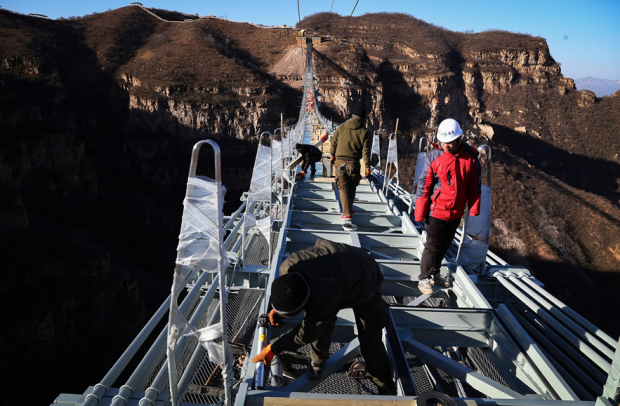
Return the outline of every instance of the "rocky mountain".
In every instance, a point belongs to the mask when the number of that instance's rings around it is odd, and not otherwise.
[[[620,80],[614,80],[598,78],[587,77],[583,78],[579,78],[575,79],[575,84],[577,89],[582,90],[589,90],[595,93],[598,97],[609,96],[620,90]]]
[[[0,12],[0,184],[1,304],[6,310],[0,340],[3,345],[2,362],[13,371],[8,386],[29,382],[32,369],[47,378],[37,383],[43,405],[60,392],[80,393],[100,380],[169,291],[191,148],[198,139],[213,138],[221,145],[224,183],[228,189],[226,211],[232,211],[249,185],[258,134],[278,128],[282,113],[288,125],[297,120],[304,60],[293,30],[266,28],[214,18],[198,19],[162,10],[147,10],[132,6],[82,18],[56,21]],[[404,14],[372,14],[350,18],[324,12],[304,19],[300,25],[311,33],[337,38],[315,47],[314,60],[323,114],[338,122],[347,118],[356,104],[362,102],[370,113],[369,128],[389,135],[399,119],[399,149],[403,182],[410,185],[419,137],[432,135],[441,119],[452,116],[461,122],[472,144],[489,144],[493,151],[492,177],[494,234],[491,248],[512,264],[527,266],[555,295],[613,336],[620,334],[614,290],[620,279],[620,100],[618,96],[598,98],[590,91],[577,91],[572,79],[564,78],[544,39],[501,31],[470,34],[452,32]],[[198,171],[208,175],[211,161],[207,153]],[[20,395],[16,393],[1,402],[15,405]]]

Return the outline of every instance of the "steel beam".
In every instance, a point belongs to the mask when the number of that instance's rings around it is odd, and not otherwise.
[[[607,360],[597,353],[587,344],[581,340],[574,334],[561,324],[547,312],[530,299],[514,285],[500,275],[495,275],[496,279],[505,287],[540,317],[546,322],[550,324],[563,338],[577,348],[605,372],[609,372],[611,365]]]
[[[603,393],[601,397],[608,399],[616,404],[620,401],[620,339],[617,345],[610,372],[607,380],[605,384]]]
[[[552,365],[532,338],[530,337],[504,304],[500,304],[496,312],[500,319],[504,324],[535,367],[539,371],[538,378],[543,384],[548,392],[556,399],[567,400],[580,400],[575,393]]]
[[[533,281],[531,278],[524,278],[525,283],[538,292],[539,294],[552,303],[563,312],[590,332],[604,342],[611,348],[615,348],[618,342],[594,325],[544,289]]]
[[[530,336],[534,338],[550,356],[550,360],[554,366],[562,375],[574,391],[579,395],[581,399],[588,400],[594,400],[594,396],[582,385],[586,385],[592,393],[602,393],[602,386],[598,384],[591,378],[580,368],[563,352],[555,345],[552,343],[525,318],[517,312],[513,314]]]
[[[475,389],[492,398],[522,399],[523,395],[516,392],[471,369],[460,363],[451,359],[410,337],[402,341],[404,347],[409,351],[425,362],[439,368],[451,376],[469,384]]]
[[[386,339],[388,352],[391,356],[397,385],[403,392],[399,395],[408,396],[414,396],[418,394],[408,364],[393,318],[390,311],[389,325],[386,328]]]
[[[525,315],[530,324],[523,323],[531,334],[540,337],[538,342],[542,343],[549,352],[557,351],[559,354],[558,359],[563,363],[589,388],[592,393],[599,393],[606,378],[606,376],[581,353],[568,344],[555,332],[550,327],[546,325],[531,312],[526,312]],[[564,361],[572,361],[577,367],[573,369],[571,363]],[[586,379],[582,379],[581,374],[585,374]],[[596,382],[591,384],[590,379]]]
[[[535,300],[545,309],[582,340],[598,350],[611,360],[613,357],[613,349],[601,341],[596,337],[590,333],[583,327],[579,325],[542,297],[519,279],[514,276],[509,276],[510,281],[533,298]],[[528,278],[523,278],[527,280]]]
[[[413,335],[417,341],[431,345],[461,346],[468,347],[488,347],[491,340],[489,329],[493,320],[492,310],[440,308],[425,308],[402,306],[391,306],[390,309],[397,328],[401,331],[408,331],[407,335]]]
[[[455,271],[453,274],[455,281],[455,289],[458,289],[459,294],[463,296],[466,301],[470,302],[472,307],[488,309],[492,308],[486,299],[481,293],[463,269],[459,266],[457,266]]]

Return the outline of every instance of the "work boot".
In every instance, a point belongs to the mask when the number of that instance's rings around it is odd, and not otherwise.
[[[433,293],[433,289],[430,278],[426,278],[428,279],[423,279],[419,281],[418,285],[418,289],[424,294],[428,294],[429,295]]]
[[[313,381],[317,381],[321,379],[324,370],[325,364],[325,362],[320,363],[316,363],[312,362],[310,366],[307,368],[306,373],[308,379]]]
[[[447,288],[451,286],[451,283],[440,275],[441,274],[436,274],[432,276],[431,284],[440,288]]]

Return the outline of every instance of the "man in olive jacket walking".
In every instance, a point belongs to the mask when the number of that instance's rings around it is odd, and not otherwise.
[[[367,365],[367,371],[377,385],[381,394],[395,394],[395,388],[391,376],[386,350],[382,340],[382,330],[389,323],[389,311],[380,294],[380,288],[383,278],[380,268],[376,262],[370,255],[360,248],[318,238],[314,247],[300,251],[288,257],[280,266],[280,277],[273,281],[271,291],[271,302],[274,309],[270,313],[270,324],[278,326],[282,318],[291,317],[305,309],[304,319],[296,327],[272,341],[260,354],[253,358],[253,362],[263,361],[268,365],[274,355],[286,350],[293,351],[306,344],[311,344],[311,366],[307,371],[308,377],[313,380],[320,380],[325,363],[328,358],[332,335],[339,310],[351,307],[355,315],[361,352]]]
[[[365,177],[370,177],[370,152],[371,146],[369,133],[364,125],[364,121],[366,112],[362,106],[355,109],[351,118],[337,128],[332,138],[330,152],[331,153],[330,164],[335,166],[337,184],[339,189],[340,199],[342,206],[342,217],[345,229],[352,231],[358,228],[350,222],[353,214],[352,206],[355,196],[356,189],[361,179],[361,173],[360,160],[363,159],[366,168]]]

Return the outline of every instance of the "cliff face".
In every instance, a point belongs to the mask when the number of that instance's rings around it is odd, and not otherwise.
[[[520,86],[533,87],[546,91],[553,89],[562,95],[575,88],[572,80],[562,78],[559,64],[552,59],[545,39],[499,31],[473,34],[451,32],[425,23],[410,16],[395,14],[373,14],[352,19],[344,30],[345,19],[334,14],[322,13],[301,22],[324,35],[334,32],[345,32],[347,43],[342,45],[332,41],[317,47],[316,68],[324,103],[332,111],[343,118],[350,114],[350,103],[344,103],[353,94],[367,95],[366,104],[378,119],[375,127],[393,126],[397,117],[406,131],[435,128],[443,118],[452,117],[468,125],[482,123],[499,112],[485,105],[487,96],[507,93]],[[350,44],[356,49],[350,53]]]
[[[211,138],[220,143],[228,213],[238,206],[240,193],[249,187],[257,134],[280,127],[280,113],[288,124],[296,122],[303,78],[304,53],[295,45],[295,31],[264,28],[217,19],[200,19],[186,23],[161,21],[137,7],[128,7],[76,20],[54,21],[0,12],[0,243],[11,250],[1,257],[3,306],[24,309],[9,315],[10,329],[3,329],[0,339],[17,350],[2,365],[14,365],[16,382],[27,382],[25,364],[68,365],[42,384],[48,404],[59,391],[80,393],[101,378],[169,290],[191,148],[197,140]],[[347,18],[327,13],[304,19],[301,27],[326,35],[343,34],[345,43],[330,41],[315,47],[314,61],[322,113],[337,122],[345,120],[360,101],[369,112],[368,129],[391,134],[398,118],[402,184],[410,184],[419,136],[432,136],[439,122],[448,116],[459,120],[473,144],[487,143],[493,148],[493,249],[512,264],[528,266],[560,298],[613,335],[620,332],[604,308],[617,312],[612,292],[600,286],[617,286],[620,255],[620,97],[596,98],[593,93],[576,91],[572,79],[564,78],[544,39],[501,31],[470,34],[452,32],[403,14],[372,14],[350,19],[345,29]],[[92,356],[92,348],[79,343],[107,345],[92,370],[83,372],[85,355]],[[211,175],[208,152],[198,170]],[[183,21],[185,17],[157,10],[167,20]]]

